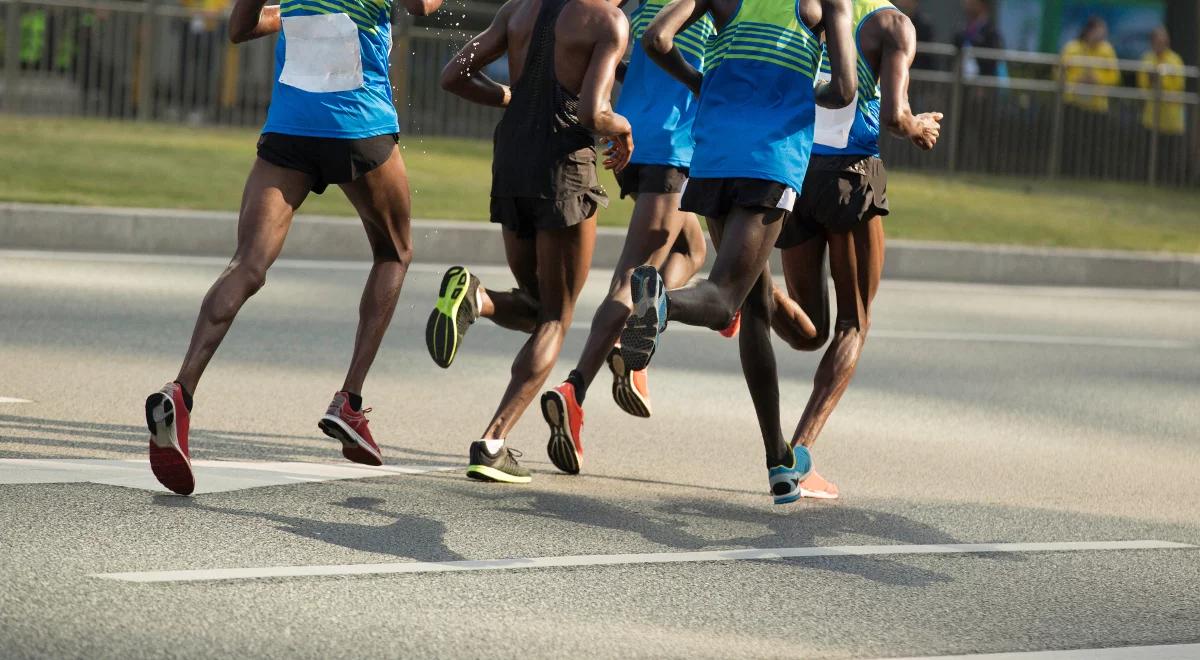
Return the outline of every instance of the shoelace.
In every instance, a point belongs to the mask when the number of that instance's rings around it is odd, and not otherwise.
[[[511,458],[515,459],[523,457],[523,453],[519,450],[511,448],[506,447],[508,454]]]

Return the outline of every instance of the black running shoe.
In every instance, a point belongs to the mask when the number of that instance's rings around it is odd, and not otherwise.
[[[516,459],[521,456],[521,452],[507,447],[502,448],[498,454],[490,454],[487,450],[485,442],[481,440],[472,443],[470,449],[470,464],[467,469],[467,476],[473,479],[485,481],[522,484],[531,482],[531,472],[519,464]]]
[[[478,318],[480,313],[476,301],[476,294],[480,281],[463,266],[456,266],[449,269],[445,274],[442,281],[437,302],[428,320],[426,332],[426,341],[429,352],[435,363],[444,368],[448,368],[454,360],[459,346],[468,329]]]

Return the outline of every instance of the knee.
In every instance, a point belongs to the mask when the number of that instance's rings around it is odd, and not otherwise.
[[[236,257],[227,269],[227,276],[234,278],[241,284],[247,298],[254,295],[265,286],[267,275],[267,265]]]

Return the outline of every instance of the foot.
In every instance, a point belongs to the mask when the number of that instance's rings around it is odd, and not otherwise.
[[[345,392],[336,392],[325,414],[318,423],[318,427],[328,436],[341,442],[343,456],[350,461],[362,464],[376,466],[383,465],[381,451],[373,438],[369,429],[366,413],[371,412],[370,407],[357,412],[351,407],[349,394]]]
[[[190,416],[184,401],[181,386],[173,382],[167,384],[158,392],[149,396],[145,404],[146,421],[150,432],[149,451],[149,461],[153,474],[162,485],[179,495],[189,495],[194,491],[195,483],[191,467],[188,440]]]
[[[542,414],[550,428],[550,436],[547,448],[548,454],[553,464],[562,471],[569,474],[578,474],[581,470],[583,451],[581,436],[584,416],[583,410],[576,400],[575,389],[571,383],[564,383],[558,387],[544,393],[541,399]]]
[[[485,481],[522,484],[531,482],[530,472],[519,464],[516,459],[521,456],[521,452],[503,446],[498,453],[492,454],[488,452],[484,441],[480,440],[472,443],[470,450],[470,464],[467,469],[467,476],[473,479]]]
[[[454,360],[459,346],[469,327],[478,319],[480,312],[477,302],[477,293],[480,281],[463,266],[453,266],[445,273],[440,287],[438,299],[427,323],[426,340],[428,350],[435,363],[444,368],[448,368]]]
[[[719,332],[723,337],[730,338],[736,337],[740,331],[742,315],[741,310],[738,310],[735,314],[729,326]]]
[[[647,369],[633,371],[627,367],[621,352],[620,346],[616,345],[606,359],[613,376],[612,392],[614,400],[621,409],[627,413],[636,417],[647,418],[651,417],[651,407],[648,389]]]
[[[667,324],[668,299],[663,281],[658,271],[653,266],[643,265],[633,271],[631,279],[631,287],[633,310],[620,337],[622,355],[627,367],[634,371],[643,370],[648,366],[658,344],[659,339]]]
[[[802,445],[798,445],[790,450],[790,465],[769,467],[769,485],[776,505],[786,504],[798,501],[802,497],[800,483],[806,479],[812,471],[812,460],[808,449]]]
[[[802,498],[827,499],[839,499],[839,491],[836,485],[822,477],[814,470],[803,480],[799,484]]]

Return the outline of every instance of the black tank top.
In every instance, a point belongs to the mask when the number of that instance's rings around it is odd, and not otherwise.
[[[550,199],[565,199],[598,187],[595,140],[591,132],[581,126],[578,117],[579,97],[559,85],[555,72],[555,25],[562,8],[571,0],[543,0],[531,40],[522,77],[512,89],[511,100],[494,132],[492,196]]]

